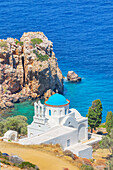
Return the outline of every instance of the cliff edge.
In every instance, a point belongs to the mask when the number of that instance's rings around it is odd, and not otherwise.
[[[50,41],[48,39],[42,32],[27,32],[29,33],[24,33],[20,39],[20,41],[16,39],[10,38],[0,40],[0,109],[3,109],[9,107],[13,107],[13,103],[18,102],[20,102],[28,98],[30,98],[34,99],[39,97],[44,96],[45,98],[52,94],[57,89],[59,93],[63,93],[63,77],[61,72],[58,66],[57,60],[53,51],[53,43]]]

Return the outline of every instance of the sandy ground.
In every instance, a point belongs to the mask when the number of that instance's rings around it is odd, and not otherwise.
[[[0,150],[1,152],[5,152],[9,154],[12,154],[17,155],[23,159],[23,160],[28,161],[32,163],[37,165],[40,169],[41,170],[63,170],[63,168],[68,168],[70,170],[77,170],[79,169],[70,163],[60,158],[58,158],[55,156],[48,153],[43,152],[36,149],[31,148],[27,147],[23,147],[23,146],[10,143],[7,143],[0,141]]]

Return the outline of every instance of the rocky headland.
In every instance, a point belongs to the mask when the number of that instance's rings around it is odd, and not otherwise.
[[[63,77],[61,72],[58,66],[57,60],[53,51],[53,43],[50,41],[48,39],[42,32],[27,32],[29,33],[24,33],[20,39],[20,42],[18,39],[8,38],[6,40],[2,39],[0,39],[0,109],[10,108],[14,106],[14,104],[12,103],[21,102],[30,98],[30,99],[34,99],[42,97],[47,98],[57,90],[58,90],[59,94],[63,92]]]

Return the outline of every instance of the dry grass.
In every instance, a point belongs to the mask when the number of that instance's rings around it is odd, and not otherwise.
[[[98,149],[94,152],[93,153],[93,158],[97,160],[97,159],[101,159],[106,160],[109,158],[110,154],[110,153],[108,149]]]
[[[47,145],[46,144],[40,145],[23,146],[21,145],[12,143],[8,143],[2,142],[0,140],[0,151],[3,152],[7,152],[9,154],[13,154],[17,155],[23,159],[23,160],[28,161],[32,163],[37,165],[41,170],[62,170],[64,168],[68,168],[70,170],[77,170],[80,169],[76,167],[76,164],[72,158],[68,157],[64,157],[62,150],[59,145],[51,145],[53,144]]]
[[[107,161],[110,159],[110,155],[111,155],[108,149],[98,149],[94,152],[93,153],[93,159],[95,159],[95,162],[94,160],[93,166],[97,169],[103,170],[106,166]]]

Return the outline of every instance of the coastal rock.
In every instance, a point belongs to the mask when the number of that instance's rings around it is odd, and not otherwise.
[[[82,80],[81,77],[80,77],[73,71],[68,71],[67,78],[68,81],[73,82],[80,82]]]
[[[4,102],[0,101],[0,109],[5,109],[6,105],[5,106]]]
[[[13,99],[13,103],[18,103],[19,101],[19,97],[14,97]]]
[[[7,40],[0,40],[3,44],[0,48],[0,104],[2,101],[15,103],[17,102],[21,102],[29,98],[35,99],[35,98],[44,96],[45,92],[46,92],[50,89],[52,91],[56,91],[56,88],[60,94],[61,93],[63,92],[63,78],[62,73],[59,68],[58,65],[57,60],[53,51],[53,43],[50,41],[48,39],[42,32],[27,32],[29,33],[24,33],[22,37],[21,36],[20,41],[16,39],[10,38],[5,39]],[[33,39],[40,41],[33,44],[32,42]],[[10,107],[10,105],[7,104],[7,107]],[[4,108],[4,105],[0,107]]]
[[[37,97],[37,93],[32,93],[32,99],[36,99]]]
[[[48,90],[44,93],[44,99],[46,100],[52,95],[56,93],[50,89]]]
[[[5,103],[6,107],[11,108],[15,107],[13,106],[15,105],[11,102],[7,102]]]

